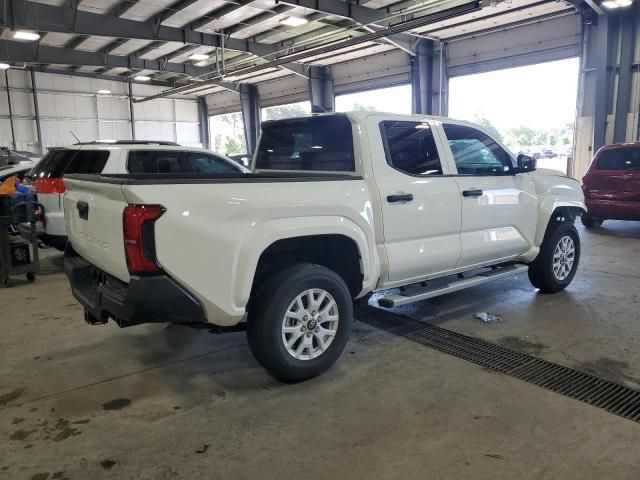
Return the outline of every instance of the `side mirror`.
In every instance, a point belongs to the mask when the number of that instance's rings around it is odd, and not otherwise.
[[[525,173],[530,172],[536,170],[537,163],[536,159],[530,156],[523,154],[519,154],[517,158],[517,173]]]

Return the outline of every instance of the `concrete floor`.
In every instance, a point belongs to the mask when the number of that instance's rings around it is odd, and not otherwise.
[[[465,479],[640,479],[640,425],[587,405],[373,329],[357,321],[350,344],[338,364],[324,376],[299,385],[281,385],[270,378],[252,359],[243,333],[218,336],[186,328],[160,325],[120,329],[113,325],[91,327],[84,324],[80,307],[73,300],[62,272],[60,255],[47,252],[43,275],[32,286],[16,278],[12,288],[0,291],[2,331],[0,338],[0,479],[121,479],[270,478]],[[537,295],[525,277],[509,279],[388,313],[369,306],[359,316],[403,314],[495,342],[640,388],[640,223],[605,222],[604,228],[588,232],[582,229],[583,252],[581,268],[569,290],[553,296]],[[503,323],[481,324],[471,316],[481,310],[503,315]]]

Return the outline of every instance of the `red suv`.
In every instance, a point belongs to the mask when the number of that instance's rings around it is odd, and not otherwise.
[[[630,220],[640,220],[640,143],[625,143],[605,146],[598,150],[583,180],[583,188],[588,213],[582,216],[582,223],[587,227],[599,227],[605,219]]]

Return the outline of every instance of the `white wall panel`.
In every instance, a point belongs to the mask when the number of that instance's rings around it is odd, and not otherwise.
[[[176,141],[175,125],[170,123],[150,122],[138,122],[137,120],[135,126],[137,139],[142,140],[155,140]]]
[[[183,145],[187,146],[198,147],[202,146],[200,136],[199,124],[187,123],[176,123],[177,138],[177,142]]]
[[[35,72],[43,143],[44,147],[64,145],[77,142],[71,133],[72,130],[83,142],[101,139],[131,139],[130,113],[127,82]],[[192,145],[200,144],[198,106],[194,96],[180,96],[179,99],[167,98],[134,104],[137,139],[176,140],[176,129],[181,143]],[[30,72],[12,69],[8,72],[17,142],[19,148],[37,151],[37,137],[34,118],[33,98]],[[0,145],[11,145],[11,135],[6,94],[0,93]],[[134,97],[153,95],[163,91],[164,87],[134,83],[133,90]],[[97,90],[110,90],[111,94],[97,94]],[[4,88],[4,75],[0,75],[0,87]]]
[[[131,130],[129,121],[111,121],[107,122],[101,121],[99,124],[99,139],[105,140],[109,139],[114,140],[127,140],[131,139]]]
[[[134,116],[136,120],[153,121],[166,121],[170,122],[174,121],[174,102],[170,99],[158,99],[152,101],[134,104]]]
[[[99,118],[104,119],[111,119],[128,120],[130,115],[128,98],[111,96],[103,96],[101,95],[97,97]]]
[[[97,122],[93,121],[79,120],[75,121],[63,120],[50,120],[42,119],[41,126],[43,138],[43,143],[45,147],[56,146],[61,146],[76,143],[77,141],[71,132],[72,132],[82,141],[91,141],[99,138]]]
[[[191,102],[181,101],[175,100],[176,121],[181,122],[188,122],[199,123],[198,108],[197,102]]]

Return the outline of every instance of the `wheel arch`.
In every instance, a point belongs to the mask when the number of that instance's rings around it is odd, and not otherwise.
[[[366,231],[353,221],[343,217],[304,217],[291,219],[279,219],[265,222],[256,226],[248,237],[240,240],[242,245],[238,252],[236,273],[234,280],[237,305],[247,305],[260,282],[273,273],[294,263],[302,262],[315,263],[331,269],[340,275],[348,286],[353,297],[357,297],[372,289],[377,282],[379,275],[379,261],[374,257],[376,253],[372,227]]]

